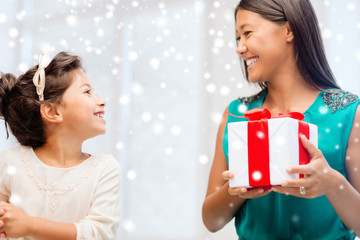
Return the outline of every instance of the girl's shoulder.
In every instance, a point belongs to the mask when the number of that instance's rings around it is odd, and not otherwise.
[[[5,150],[0,153],[0,161],[2,162],[6,161],[20,159],[17,157],[22,155],[21,154],[31,148],[27,147],[21,146],[16,146],[18,147],[15,147],[8,149]]]
[[[98,159],[98,160],[103,162],[107,164],[118,164],[118,162],[114,156],[110,154],[95,154],[90,156],[93,158]]]
[[[114,156],[107,154],[100,154],[98,155],[92,155],[91,160],[91,168],[93,172],[97,177],[95,177],[96,181],[113,181],[116,183],[120,182],[121,176],[121,170],[119,162],[118,162]]]
[[[91,158],[90,158],[92,162],[91,164],[96,167],[100,168],[106,171],[116,170],[116,169],[120,171],[120,165],[118,161],[113,155],[107,154],[98,154],[94,155],[91,155]]]
[[[4,175],[4,172],[11,174],[20,166],[22,166],[22,157],[23,151],[29,150],[28,149],[28,147],[20,146],[18,146],[13,148],[7,149],[5,150],[0,153],[0,168],[2,171],[0,174]]]

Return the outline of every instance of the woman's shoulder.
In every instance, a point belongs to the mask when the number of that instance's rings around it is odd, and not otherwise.
[[[335,89],[331,88],[333,89],[323,89],[322,91],[322,95],[321,95],[324,105],[330,108],[330,112],[334,114],[335,113],[339,110],[343,110],[344,109],[354,107],[352,108],[357,108],[357,106],[359,102],[360,104],[359,96],[351,92],[340,89]]]
[[[257,107],[259,107],[262,105],[262,101],[265,96],[267,91],[265,90],[260,91],[260,92],[250,96],[240,97],[230,102],[228,109],[230,113],[238,114],[242,114],[247,110]]]
[[[266,92],[267,91],[259,91],[261,92],[248,96],[239,97],[232,102],[236,102],[242,104],[248,105],[255,101],[256,101],[262,98],[263,96]]]

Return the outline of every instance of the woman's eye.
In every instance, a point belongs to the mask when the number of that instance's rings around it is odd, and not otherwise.
[[[247,31],[243,33],[245,34],[243,35],[248,36],[251,32],[250,31]]]
[[[85,90],[85,94],[91,94],[91,90],[90,89],[86,91]]]
[[[240,37],[236,37],[236,44],[238,45],[240,41]]]

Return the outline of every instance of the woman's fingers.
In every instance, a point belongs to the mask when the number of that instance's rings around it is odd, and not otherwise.
[[[223,176],[224,180],[228,180],[227,181],[233,178],[234,177],[234,173],[233,173],[229,171],[225,171],[222,173],[222,178]]]
[[[314,173],[314,169],[313,169],[312,165],[307,164],[305,165],[292,166],[286,169],[286,172],[289,174],[297,174],[312,175]]]
[[[310,158],[313,158],[315,156],[320,155],[318,154],[322,155],[321,151],[317,148],[316,147],[316,146],[311,143],[311,141],[306,138],[305,135],[301,134],[300,136],[302,144],[304,147],[308,152],[310,156]]]
[[[241,188],[229,188],[229,194],[232,195],[236,195],[242,198],[248,199],[249,198],[255,198],[260,197],[266,195],[273,190],[269,189],[270,190],[265,190],[261,188],[248,189],[244,187],[239,187]]]
[[[310,183],[308,178],[302,178],[298,179],[291,179],[283,180],[281,183],[281,187],[300,187],[304,186],[306,187],[310,187],[311,183]]]

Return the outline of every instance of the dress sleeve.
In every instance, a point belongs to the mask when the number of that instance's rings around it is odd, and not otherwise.
[[[96,185],[90,209],[88,215],[79,222],[75,224],[77,232],[77,240],[89,239],[106,240],[115,239],[120,217],[120,167],[117,161],[111,156],[111,161],[107,161],[107,165],[102,172]]]
[[[8,202],[9,200],[10,193],[9,188],[9,180],[7,163],[8,159],[7,155],[8,155],[7,151],[5,151],[0,154],[0,201],[3,201]]]

